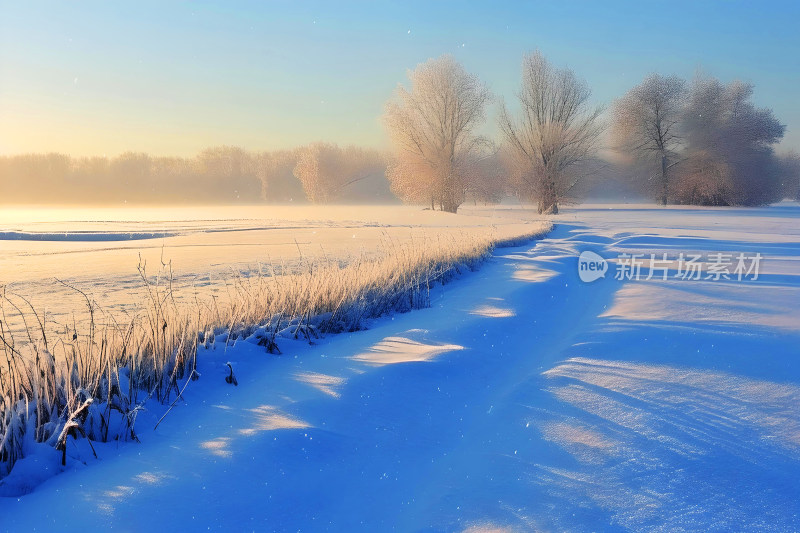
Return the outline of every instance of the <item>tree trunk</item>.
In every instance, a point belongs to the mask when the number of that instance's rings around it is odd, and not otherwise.
[[[537,210],[539,214],[558,214],[558,200],[555,187],[555,182],[548,180],[540,197],[538,203],[538,208]]]
[[[450,201],[446,201],[442,206],[442,210],[446,212],[453,213],[457,213],[457,210],[459,206],[459,204],[455,202]]]
[[[668,201],[668,188],[667,165],[667,158],[665,154],[662,154],[661,162],[662,172],[662,189],[661,202],[662,206],[666,206]]]
[[[537,210],[539,214],[558,214],[558,206],[557,202],[547,202],[540,198]]]

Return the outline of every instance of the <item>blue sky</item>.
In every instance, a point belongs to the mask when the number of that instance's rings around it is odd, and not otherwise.
[[[800,2],[493,2],[477,5],[461,2],[16,2],[0,0],[0,153],[57,151],[81,155],[112,155],[128,150],[187,156],[211,145],[230,144],[252,149],[282,148],[316,140],[383,146],[387,142],[380,121],[383,106],[408,69],[429,58],[450,52],[470,71],[479,75],[497,96],[514,98],[522,55],[538,47],[555,64],[572,68],[591,85],[595,102],[607,105],[652,71],[691,78],[698,69],[727,81],[737,78],[755,83],[755,102],[772,108],[789,130],[780,149],[800,149],[800,107],[796,96],[800,82]]]

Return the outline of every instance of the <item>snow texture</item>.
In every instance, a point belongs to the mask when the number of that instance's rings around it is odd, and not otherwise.
[[[0,531],[94,530],[421,531],[638,530],[799,530],[800,489],[800,364],[797,359],[800,334],[800,205],[784,204],[773,208],[732,210],[592,206],[565,210],[549,237],[533,245],[501,250],[482,269],[436,291],[431,308],[380,320],[368,331],[330,336],[314,344],[285,342],[278,357],[247,341],[200,355],[200,380],[189,385],[184,396],[155,432],[150,429],[168,407],[150,404],[137,423],[142,444],[105,444],[94,460],[90,450],[68,445],[72,459],[65,470],[22,497],[0,498]],[[586,249],[609,259],[624,251],[637,253],[742,251],[761,253],[765,259],[756,281],[599,280],[585,284],[578,279],[577,256]],[[59,454],[44,450],[19,462],[7,483],[24,484],[58,463]],[[225,384],[229,362],[235,370],[239,387]]]

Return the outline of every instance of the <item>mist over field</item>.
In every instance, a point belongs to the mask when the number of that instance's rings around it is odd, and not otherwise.
[[[674,1],[655,6],[620,0],[598,3],[497,2],[477,7],[461,3],[251,2],[20,4],[0,0],[0,531],[505,531],[800,531],[800,361],[800,142],[798,4],[776,0],[757,4]]]

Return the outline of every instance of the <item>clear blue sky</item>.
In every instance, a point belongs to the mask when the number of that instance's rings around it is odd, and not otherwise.
[[[387,142],[380,121],[383,106],[408,69],[429,58],[450,52],[500,96],[514,97],[522,55],[538,47],[554,64],[570,67],[589,82],[597,103],[608,104],[650,72],[674,73],[690,79],[698,68],[727,82],[737,77],[756,84],[755,101],[771,108],[789,128],[781,149],[800,149],[800,107],[797,96],[800,85],[800,2],[555,2],[488,2],[478,7],[462,2],[46,2],[0,1],[0,153],[58,151],[81,155],[111,155],[130,150],[186,156],[211,145],[230,144],[252,149],[281,148],[317,140],[380,146]]]

